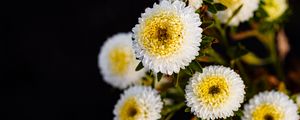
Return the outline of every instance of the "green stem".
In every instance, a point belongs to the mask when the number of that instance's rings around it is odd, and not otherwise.
[[[181,109],[181,108],[185,106],[185,104],[186,103],[182,102],[181,103],[174,105],[168,109],[165,113],[165,115],[166,115],[168,116],[164,119],[168,120],[172,118],[172,117],[175,113],[176,112]]]
[[[275,37],[274,39],[275,34],[272,30],[272,33],[270,33],[269,37],[266,37],[270,39],[266,41],[270,42],[266,44],[270,45],[269,46],[271,55],[270,56],[271,61],[275,69],[278,76],[279,80],[281,80],[281,81],[285,79],[285,76],[284,76],[280,60],[279,59],[279,55],[278,57],[275,41]]]
[[[269,59],[275,70],[278,78],[280,80],[284,80],[285,78],[285,76],[284,76],[280,60],[279,59],[279,55],[278,57],[275,41],[275,31],[269,31],[266,33],[261,33],[257,31],[255,35],[270,51],[270,55]]]
[[[254,36],[262,42],[270,51],[270,56],[269,58],[270,62],[273,66],[276,71],[277,76],[280,80],[284,80],[285,78],[284,73],[283,75],[282,65],[279,59],[279,55],[278,57],[275,41],[275,31],[269,31],[265,33],[261,33],[256,29],[252,29],[254,30],[243,32],[241,33],[233,36],[233,38],[236,40],[240,40],[249,37]]]
[[[224,44],[226,48],[229,46],[228,41],[226,35],[226,29],[223,29],[221,25],[221,22],[216,18],[218,17],[214,17],[216,21],[216,25],[215,23],[217,29],[218,29],[221,35],[221,40],[223,44]]]
[[[244,67],[240,61],[241,60],[236,60],[236,64],[239,70],[240,70],[241,76],[243,76],[245,83],[249,88],[251,84],[249,83],[249,79],[248,75],[247,75],[245,70]]]
[[[215,50],[211,48],[210,50],[209,48],[208,54],[212,56],[214,59],[215,57],[215,61],[219,63],[219,64],[226,65],[226,63],[223,57],[220,57],[222,56],[218,54]]]
[[[173,112],[169,114],[165,119],[166,120],[171,120],[171,119],[175,113],[176,112]]]
[[[222,29],[222,27],[220,22],[217,18],[216,20],[216,27],[219,31],[221,35],[222,38],[221,38],[226,50],[227,50],[228,50],[230,46],[229,45],[228,40],[226,36],[226,27]],[[240,71],[241,75],[242,75],[246,82],[247,84],[248,82],[248,77],[249,79],[248,75],[247,75],[245,70],[243,66],[239,60],[236,60],[236,62],[237,66]],[[231,59],[233,59],[229,52],[227,51],[226,53],[228,54]]]
[[[185,95],[184,91],[180,86],[179,84],[177,87],[176,85],[176,89],[180,94],[184,96]]]

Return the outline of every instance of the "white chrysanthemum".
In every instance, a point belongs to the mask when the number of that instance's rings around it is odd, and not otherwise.
[[[188,5],[195,9],[196,10],[202,6],[203,0],[188,0]],[[178,0],[179,1],[185,2],[187,0]],[[177,0],[169,0],[167,0],[173,2]],[[164,0],[159,0],[160,2]]]
[[[142,60],[143,65],[147,68],[149,68],[156,73],[160,72],[171,75],[173,72],[178,73],[180,69],[188,65],[198,54],[201,38],[202,29],[200,28],[201,22],[198,14],[195,13],[193,8],[189,7],[190,6],[186,7],[185,3],[181,1],[177,1],[171,2],[166,0],[162,0],[159,4],[154,4],[153,8],[147,8],[143,14],[141,18],[139,18],[139,23],[133,28],[134,36],[133,46],[137,57]]]
[[[130,33],[119,33],[107,39],[107,40],[103,45],[100,51],[98,58],[98,64],[105,81],[113,86],[118,88],[123,89],[127,87],[132,84],[140,82],[145,74],[145,70],[135,71],[135,69],[139,62],[135,57],[134,52],[132,48],[132,34]]]
[[[287,1],[285,0],[263,0],[264,4],[263,3],[262,7],[266,12],[268,15],[267,19],[268,21],[272,21],[278,18],[279,17],[287,10],[288,6]]]
[[[244,108],[244,112],[243,110],[244,116],[241,118],[244,120],[299,120],[299,117],[297,113],[297,105],[291,100],[290,100],[288,96],[282,93],[273,91],[266,91],[260,93],[249,100],[249,104],[245,105]]]
[[[202,73],[197,72],[193,76],[186,87],[186,94],[187,106],[191,107],[191,110],[194,114],[203,119],[212,119],[225,118],[234,115],[234,111],[237,111],[241,105],[243,101],[245,92],[244,89],[245,87],[241,78],[239,75],[229,68],[221,66],[209,66],[204,68]]]
[[[226,10],[222,11],[220,11],[216,14],[219,19],[220,19],[222,23],[226,23],[232,15],[233,15],[234,11],[238,9],[240,5],[243,5],[239,12],[233,17],[229,23],[230,26],[236,26],[240,24],[238,23],[244,22],[250,19],[254,15],[254,11],[258,9],[259,4],[259,0],[216,0],[213,2],[218,3],[220,3],[226,6],[227,8]]]
[[[134,86],[124,91],[124,94],[122,94],[120,99],[115,106],[113,113],[115,115],[114,120],[158,120],[156,119],[162,118],[161,117],[160,113],[163,106],[163,104],[159,95],[158,92],[150,87],[140,86]]]

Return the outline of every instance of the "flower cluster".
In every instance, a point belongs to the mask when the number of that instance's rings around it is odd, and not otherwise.
[[[235,119],[239,118],[245,120],[299,120],[298,109],[300,99],[299,95],[295,97],[295,101],[289,96],[291,92],[286,89],[278,55],[275,46],[275,35],[278,29],[283,23],[288,10],[287,0],[190,0],[186,1],[174,0],[162,0],[158,3],[156,3],[150,8],[146,8],[145,11],[138,20],[138,24],[133,27],[132,32],[126,33],[120,33],[108,38],[101,48],[98,60],[98,64],[102,75],[105,82],[116,88],[124,90],[115,106],[113,113],[115,120],[148,120],[169,119],[177,112],[182,109],[193,114],[190,118],[195,119],[199,118],[204,119]],[[240,41],[249,37],[255,37],[270,50],[270,58],[266,60],[257,57],[254,52],[248,50]],[[259,88],[257,79],[263,81],[271,81],[258,75],[251,75],[256,72],[244,67],[257,69],[264,65],[273,65],[277,71],[276,75],[265,74],[265,76],[273,76],[272,83],[268,83],[266,88]],[[243,31],[238,25],[248,23],[244,26],[250,31]],[[245,101],[250,101],[246,105]],[[218,48],[213,47],[215,44]]]

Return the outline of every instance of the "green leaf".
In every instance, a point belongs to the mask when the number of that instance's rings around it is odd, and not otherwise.
[[[233,13],[232,17],[234,17],[238,12],[239,14],[239,12],[243,6],[243,4],[239,6]]]
[[[182,80],[182,78],[184,74],[184,73],[183,69],[180,69],[179,73],[176,74],[176,80],[175,87],[180,87],[180,82],[181,84],[180,80]],[[175,78],[175,77],[174,76],[174,78]]]
[[[158,72],[157,75],[157,80],[160,81],[163,75],[161,72]]]
[[[209,36],[205,36],[203,35],[201,44],[205,42],[206,43],[211,43],[214,39],[214,37]]]
[[[192,111],[191,110],[190,108],[187,108],[183,111],[188,112]]]
[[[208,36],[204,36],[202,39],[202,40],[200,48],[201,49],[203,50],[204,49],[211,47],[211,45],[213,42],[215,38]]]
[[[240,110],[234,112],[235,114],[236,115],[240,117],[244,116],[243,115],[243,112]]]
[[[135,71],[138,71],[144,68],[143,64],[141,63],[143,62],[140,62],[135,69]]]
[[[256,14],[258,16],[256,17],[265,18],[269,16],[268,14],[264,9],[260,8],[259,8]]]
[[[208,2],[204,1],[203,4],[207,6],[209,12],[214,13],[212,14],[216,14],[218,12],[216,7],[212,4]]]
[[[215,6],[211,4],[207,4],[208,8],[208,11],[214,14],[218,13],[217,12],[217,10]]]
[[[203,21],[201,25],[202,28],[209,28],[213,26],[214,25],[214,21],[210,20],[206,21]]]
[[[228,20],[226,24],[228,24],[233,18],[238,12],[239,14],[239,12],[243,6],[243,4],[241,5],[234,11],[232,15]]]
[[[200,14],[200,9],[197,9],[195,12],[195,13]]]
[[[224,5],[220,3],[217,3],[213,4],[218,11],[223,11],[227,9],[228,8]]]
[[[237,59],[245,55],[249,52],[243,45],[239,44],[235,46],[230,48],[229,51],[230,49],[229,53],[230,53],[232,58],[235,59]]]
[[[202,72],[202,67],[197,61],[193,60],[190,64],[191,65],[189,65],[191,69],[198,72]]]
[[[213,42],[215,39],[214,37],[207,36],[203,35],[201,43],[200,50],[198,51],[199,53],[197,57],[206,56],[207,50],[212,48],[211,47],[211,46]]]
[[[267,31],[272,30],[274,25],[272,22],[265,22],[262,24],[260,24],[259,28],[259,32],[262,33],[267,33]]]
[[[288,22],[289,19],[287,18],[290,18],[291,15],[293,15],[293,12],[291,8],[288,8],[281,16],[274,21],[275,22],[278,24],[282,24]]]
[[[184,70],[183,68],[183,70],[187,75],[192,76],[193,74],[190,68],[187,66],[187,68],[186,66]]]

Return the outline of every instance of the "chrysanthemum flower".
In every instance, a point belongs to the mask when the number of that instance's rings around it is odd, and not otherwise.
[[[98,64],[100,68],[105,81],[109,84],[113,86],[118,88],[123,89],[127,87],[132,84],[140,82],[145,74],[145,70],[135,71],[135,67],[138,65],[139,61],[135,59],[134,50],[133,52],[132,45],[132,40],[131,42],[132,34],[130,33],[119,33],[107,39],[107,40],[102,47],[100,51],[100,53],[98,57]]]
[[[161,117],[160,113],[163,106],[163,104],[159,95],[158,92],[150,87],[138,86],[134,86],[124,91],[124,94],[122,94],[120,99],[115,106],[113,113],[115,115],[114,120],[156,120],[160,118]]]
[[[226,6],[228,8],[224,11],[220,11],[216,14],[219,19],[220,19],[222,23],[226,23],[232,15],[233,15],[234,11],[238,9],[240,5],[243,5],[239,12],[233,17],[229,23],[229,25],[234,26],[236,26],[240,24],[238,23],[244,22],[250,19],[254,15],[254,11],[258,9],[259,4],[259,0],[214,0],[215,3],[220,3]]]
[[[297,105],[291,100],[290,100],[288,96],[282,93],[273,91],[265,91],[267,92],[262,92],[257,95],[253,98],[249,100],[249,104],[245,105],[244,108],[244,115],[242,119],[245,120],[299,120],[299,117],[297,113]]]
[[[196,10],[202,6],[203,0],[188,0],[188,6],[192,7],[195,11]],[[172,2],[176,1],[178,0],[169,0],[167,0]],[[181,1],[186,2],[186,0],[179,0],[177,1]],[[160,0],[158,1],[162,1],[164,0]]]
[[[288,6],[287,1],[285,0],[264,0],[264,5],[263,3],[262,7],[266,12],[268,15],[267,19],[268,21],[272,21],[278,18],[279,17],[287,10]]]
[[[139,18],[139,23],[133,28],[134,36],[133,46],[137,57],[140,59],[145,67],[150,69],[157,73],[159,72],[171,75],[173,72],[178,73],[180,69],[188,65],[198,54],[201,38],[202,29],[200,28],[201,22],[198,14],[195,13],[193,8],[189,7],[186,7],[185,3],[181,1],[177,1],[171,2],[166,0],[162,0],[159,4],[154,4],[153,8],[147,8],[143,14],[141,18]]]
[[[186,94],[187,106],[191,107],[191,110],[194,114],[203,119],[212,119],[225,118],[234,115],[234,111],[237,111],[241,105],[243,101],[245,92],[244,89],[245,87],[242,80],[239,75],[229,68],[221,66],[209,66],[204,68],[202,73],[195,73],[191,79],[186,87]]]

